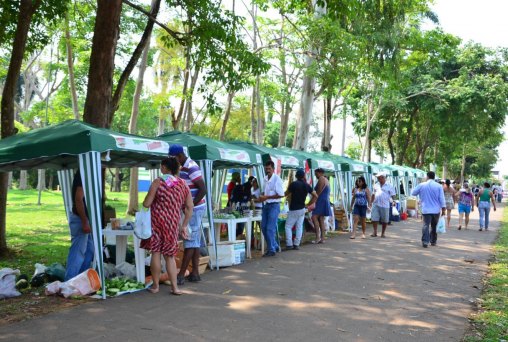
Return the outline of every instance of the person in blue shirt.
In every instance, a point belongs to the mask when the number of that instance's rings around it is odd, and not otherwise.
[[[435,181],[435,174],[432,170],[427,173],[427,181],[418,185],[412,192],[412,196],[419,196],[422,204],[421,208],[424,222],[422,230],[422,247],[427,248],[430,242],[432,247],[437,245],[437,234],[436,229],[440,216],[440,212],[444,216],[445,215],[446,205],[443,188],[440,184]],[[429,233],[429,225],[431,229]]]

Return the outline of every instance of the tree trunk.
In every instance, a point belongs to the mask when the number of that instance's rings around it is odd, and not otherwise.
[[[53,190],[54,176],[55,175],[51,172],[49,177],[47,189]]]
[[[466,156],[465,152],[466,150],[466,144],[463,145],[462,159],[461,166],[460,181],[461,183],[459,184],[463,184],[464,182],[465,177],[464,172],[465,174]]]
[[[190,51],[185,54],[187,55],[186,60],[186,64],[184,72],[184,80],[182,92],[182,99],[181,99],[179,107],[178,112],[173,112],[172,119],[172,126],[174,130],[180,129],[179,128],[183,114],[186,101],[186,97],[189,80],[190,74]]]
[[[264,130],[266,126],[265,116],[263,111],[262,110],[261,105],[262,105],[261,101],[261,97],[259,85],[258,86],[257,90],[256,103],[257,101],[256,108],[256,114],[258,123],[257,134],[257,138],[258,144],[264,145]]]
[[[120,170],[119,168],[115,168],[114,183],[114,187],[113,191],[116,192],[120,192],[121,190],[120,172]]]
[[[443,162],[442,175],[442,179],[447,179],[448,177],[448,164],[446,160]]]
[[[165,130],[165,126],[166,122],[163,115],[159,115],[157,134],[160,135],[164,134]]]
[[[139,180],[138,171],[138,167],[132,167],[130,170],[130,177],[129,196],[127,212],[128,215],[130,215],[134,216],[135,214],[139,209],[139,198],[138,200],[139,194],[138,182]]]
[[[392,160],[392,164],[396,164],[395,151],[395,147],[394,147],[392,139],[395,132],[395,128],[394,124],[391,124],[389,130],[387,138],[387,142],[389,147],[390,155]]]
[[[85,102],[83,120],[99,127],[108,127],[109,120],[108,115],[110,111],[112,103],[113,74],[114,70],[114,60],[117,42],[119,34],[119,27],[122,4],[122,0],[97,0],[97,12],[92,42],[92,46],[88,79],[87,94]]]
[[[67,60],[69,79],[69,85],[70,89],[72,106],[73,110],[74,117],[76,120],[80,120],[80,114],[79,110],[75,79],[74,71],[73,56],[71,41],[70,34],[68,13],[66,13],[65,20],[65,37],[67,56]]]
[[[17,84],[24,56],[29,28],[33,15],[41,2],[40,0],[20,0],[19,13],[11,54],[7,75],[5,79],[0,108],[1,108],[1,131],[0,129],[2,139],[15,134],[14,119],[14,104]],[[8,186],[8,173],[4,172],[0,172],[0,255],[7,254],[6,227],[6,210]]]
[[[8,175],[8,180],[7,187],[8,189],[12,189],[12,172],[9,172]]]
[[[257,99],[259,87],[259,75],[258,77],[257,75],[255,84],[254,84],[252,89],[251,106],[250,110],[251,124],[251,139],[253,143],[257,144],[258,132],[257,110]]]
[[[342,130],[342,140],[341,151],[341,155],[344,156],[345,152],[346,133],[347,121],[347,117],[346,110],[343,111]]]
[[[128,63],[120,77],[108,109],[108,116],[107,127],[111,126],[113,120],[114,114],[119,107],[121,98],[126,85],[132,72],[143,52],[145,47],[149,45],[150,37],[155,23],[153,19],[148,19],[146,26],[141,38]],[[161,0],[152,0],[150,14],[152,18],[156,18],[159,11]],[[120,10],[121,8],[121,0],[120,1]]]
[[[45,169],[38,169],[38,179],[37,190],[43,191],[47,189],[46,186],[46,174]]]
[[[136,134],[137,130],[137,121],[139,110],[139,104],[142,91],[143,87],[143,83],[144,75],[146,70],[148,54],[150,47],[148,43],[144,50],[141,58],[135,92],[133,99],[133,103],[129,125],[129,134]],[[139,207],[138,192],[138,167],[132,167],[130,174],[130,178],[129,195],[127,209],[127,214],[132,215],[137,211]]]
[[[28,190],[28,173],[26,170],[22,170],[20,171],[19,186],[19,190]]]
[[[302,91],[298,115],[299,119],[298,135],[295,138],[295,143],[293,147],[298,150],[306,150],[309,140],[309,135],[313,117],[313,108],[315,88],[315,78],[308,75],[305,75],[303,79]],[[310,56],[306,56],[305,63],[305,69],[309,70],[311,66],[314,62],[314,58]]]
[[[331,138],[332,140],[331,131],[332,109],[332,97],[328,96],[324,101],[324,110],[323,117],[324,125],[322,141],[321,146],[321,150],[327,152],[331,151]]]
[[[286,142],[289,128],[289,116],[291,112],[291,105],[290,101],[286,99],[286,100],[281,101],[282,112],[281,119],[281,127],[279,137],[278,147],[286,146]]]
[[[200,67],[196,66],[193,74],[191,78],[191,83],[190,87],[187,91],[185,110],[186,114],[186,125],[185,130],[187,131],[191,131],[194,122],[193,111],[193,95],[197,82],[200,71]]]
[[[234,92],[230,92],[227,97],[227,101],[225,111],[223,123],[221,128],[219,140],[224,141],[226,133],[227,125],[230,116],[233,98],[234,98]]]

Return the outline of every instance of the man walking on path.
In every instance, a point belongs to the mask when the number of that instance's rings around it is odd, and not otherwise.
[[[272,160],[265,162],[265,187],[263,195],[259,197],[258,202],[264,202],[261,225],[262,232],[267,242],[267,251],[263,256],[269,257],[274,256],[276,251],[280,249],[276,238],[277,226],[277,222],[280,211],[280,207],[281,199],[284,195],[283,184],[281,179],[278,175],[274,174],[274,164]]]
[[[370,237],[376,237],[377,235],[378,222],[380,222],[382,226],[382,232],[381,237],[384,238],[387,225],[389,221],[389,217],[391,206],[395,195],[395,191],[394,187],[390,184],[386,182],[386,172],[380,172],[376,174],[378,182],[374,187],[374,191],[372,195],[372,203],[371,218],[373,226],[374,233]]]
[[[318,198],[317,194],[305,180],[305,173],[303,169],[298,169],[296,172],[296,176],[297,180],[291,183],[285,193],[290,202],[289,209],[285,226],[286,244],[286,250],[298,250],[299,248],[303,230],[303,225],[306,207],[314,203]],[[295,238],[293,244],[292,231],[293,226],[296,226]],[[312,194],[312,198],[306,206],[305,204],[308,194]]]
[[[191,259],[192,261],[192,273],[186,278],[190,282],[197,282],[201,280],[199,273],[199,264],[201,241],[201,224],[202,218],[206,210],[206,203],[205,201],[206,189],[201,170],[195,161],[188,157],[184,152],[183,146],[176,144],[170,146],[169,153],[169,157],[175,157],[181,166],[179,177],[185,181],[190,190],[193,200],[194,207],[192,216],[189,223],[189,227],[191,232],[188,239],[184,240],[184,253],[181,265],[180,272],[177,277],[177,281],[178,285],[184,285],[185,280],[184,276]]]
[[[444,216],[445,214],[446,206],[443,188],[439,183],[435,182],[435,174],[432,170],[427,173],[427,181],[418,185],[412,192],[412,196],[419,196],[422,204],[422,211],[424,224],[422,230],[422,246],[427,249],[429,242],[432,246],[436,246],[437,240],[437,234],[436,229],[440,214]],[[432,227],[429,235],[429,225]]]

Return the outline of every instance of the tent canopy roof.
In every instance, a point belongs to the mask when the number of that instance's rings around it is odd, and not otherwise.
[[[240,148],[236,145],[220,141],[186,132],[173,131],[159,136],[158,139],[168,142],[170,144],[176,143],[188,148],[188,155],[195,160],[213,160],[213,169],[220,169],[236,167],[248,167],[256,165],[261,165],[263,161],[262,153],[244,146]]]
[[[263,163],[270,159],[274,157],[281,161],[281,167],[284,169],[294,169],[303,168],[306,158],[302,156],[290,154],[283,150],[279,149],[272,148],[248,142],[240,141],[235,141],[230,143],[244,148],[248,148],[257,151],[262,154],[263,159]]]
[[[312,153],[298,150],[294,150],[286,147],[280,147],[275,150],[280,150],[297,158],[301,160],[307,160],[311,169],[321,168],[327,172],[335,172],[337,168],[335,164],[334,159],[331,159],[330,156],[317,153]]]
[[[118,133],[107,129],[101,128],[76,120],[69,120],[62,123],[33,130],[0,140],[0,171],[6,171],[36,168],[63,169],[77,168],[78,164],[77,155],[92,151],[103,153],[109,151],[109,157],[104,154],[102,164],[108,167],[122,167],[143,166],[152,168],[158,165],[161,160],[166,157],[169,146],[167,142],[128,134]]]

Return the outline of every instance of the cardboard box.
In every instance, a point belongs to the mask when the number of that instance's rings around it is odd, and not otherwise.
[[[226,241],[217,243],[217,258],[212,244],[208,245],[212,266],[216,266],[216,259],[218,262],[219,267],[223,267],[235,265],[243,263],[245,260],[245,240],[238,240],[234,241]]]
[[[406,201],[406,209],[416,209],[417,203],[417,199],[415,198],[407,198]]]

